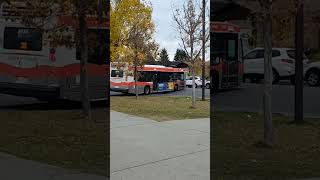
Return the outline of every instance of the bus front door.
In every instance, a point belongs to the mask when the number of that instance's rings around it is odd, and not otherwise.
[[[223,88],[227,88],[235,86],[239,85],[238,84],[239,73],[238,46],[238,34],[230,33],[213,33],[213,51],[214,59],[219,59],[219,63],[222,65],[221,74],[221,87]]]

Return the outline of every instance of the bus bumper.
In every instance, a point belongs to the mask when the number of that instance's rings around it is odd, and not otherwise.
[[[54,99],[59,98],[60,93],[59,92],[59,88],[57,87],[53,87],[41,85],[37,85],[18,83],[14,83],[0,82],[0,93],[18,96],[22,96],[38,98],[49,99],[53,98]]]
[[[117,92],[125,93],[129,93],[129,88],[123,87],[110,87],[110,91]]]

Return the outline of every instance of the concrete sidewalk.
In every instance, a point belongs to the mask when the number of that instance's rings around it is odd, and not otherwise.
[[[205,119],[184,120],[161,122],[157,122],[149,119],[137,117],[111,111],[111,179],[114,180],[199,180],[210,180],[210,173],[209,169],[210,165],[210,122],[209,118]]]
[[[21,159],[14,156],[9,155],[0,153],[0,180],[22,180],[26,179],[35,180],[106,180],[107,177],[85,174],[79,172],[56,167],[33,161]]]

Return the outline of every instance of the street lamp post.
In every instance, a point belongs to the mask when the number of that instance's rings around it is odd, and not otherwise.
[[[304,40],[304,8],[303,1],[299,0],[298,1],[297,11],[296,18],[296,24],[295,45],[296,56],[295,67],[295,121],[296,123],[300,123],[304,121],[303,112],[303,88],[304,84],[303,75],[303,60]]]
[[[205,1],[207,0],[202,0],[202,8],[203,6],[202,15],[202,99],[204,102],[205,98],[205,90],[206,86],[205,81],[206,81],[205,74],[205,44],[206,40],[205,33],[205,6],[206,2]]]

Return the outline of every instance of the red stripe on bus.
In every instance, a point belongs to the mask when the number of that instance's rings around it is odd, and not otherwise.
[[[226,22],[210,22],[210,32],[230,32],[239,33],[240,31],[240,27],[234,24],[233,24]]]
[[[61,67],[45,66],[40,66],[32,68],[21,68],[2,63],[0,63],[0,74],[4,74],[19,77],[31,77],[29,78],[36,77],[48,76],[55,77],[65,77],[79,75],[80,73],[80,64],[72,64]],[[109,66],[107,65],[102,65],[88,64],[87,67],[87,71],[89,75],[95,75],[97,76],[106,75],[109,70]]]
[[[135,86],[135,82],[112,82],[111,80],[111,85],[113,86],[117,86],[121,87],[125,86],[126,87],[130,87]],[[151,86],[154,84],[151,82],[137,82],[137,86],[144,86],[148,85]]]

